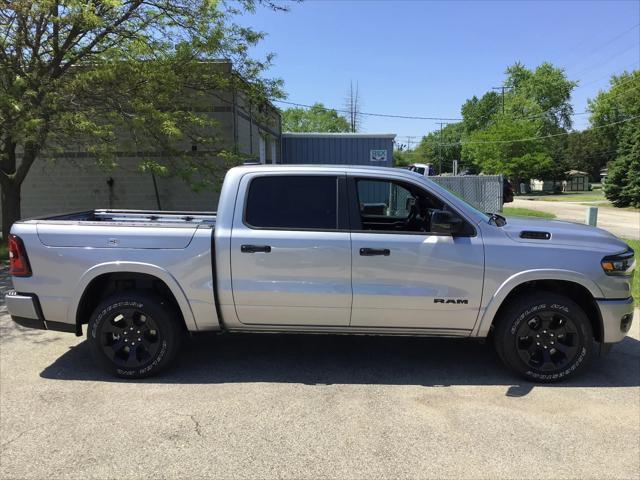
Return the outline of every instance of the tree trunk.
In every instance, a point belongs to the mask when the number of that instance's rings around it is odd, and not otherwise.
[[[21,200],[20,196],[21,185],[13,179],[3,179],[0,186],[1,192],[2,218],[2,230],[3,242],[6,242],[12,224],[21,218]]]

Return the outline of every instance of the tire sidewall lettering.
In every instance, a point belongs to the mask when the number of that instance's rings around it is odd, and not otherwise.
[[[96,315],[95,320],[91,323],[90,334],[92,340],[96,341],[98,337],[98,333],[107,318],[109,318],[114,311],[123,308],[134,308],[143,310],[145,306],[144,303],[137,301],[120,301],[109,305],[103,309]],[[162,362],[169,348],[169,345],[166,339],[163,339],[161,346],[153,361],[148,365],[140,369],[132,369],[116,368],[117,375],[128,376],[135,376],[148,374]]]

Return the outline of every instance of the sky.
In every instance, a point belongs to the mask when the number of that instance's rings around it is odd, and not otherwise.
[[[283,78],[287,101],[303,104],[319,102],[334,108],[344,108],[350,82],[358,83],[362,112],[428,117],[459,118],[461,103],[474,95],[480,96],[503,83],[505,68],[519,60],[531,69],[547,60],[565,69],[569,78],[580,82],[571,99],[576,113],[585,111],[588,99],[607,86],[611,74],[640,68],[640,0],[618,1],[470,1],[368,0],[307,0],[301,3],[288,3],[289,12],[275,12],[262,8],[241,18],[241,23],[266,33],[266,37],[251,53],[259,58],[270,52],[277,54],[267,76]],[[439,128],[435,120],[414,120],[364,116],[361,131],[368,133],[395,133],[400,143],[414,145],[428,132]],[[588,125],[588,115],[574,115],[574,128],[581,129]]]

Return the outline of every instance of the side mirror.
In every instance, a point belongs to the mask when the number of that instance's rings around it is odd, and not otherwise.
[[[436,210],[432,212],[431,219],[431,232],[442,234],[455,235],[461,232],[464,227],[464,222],[460,217],[450,211],[440,210]]]

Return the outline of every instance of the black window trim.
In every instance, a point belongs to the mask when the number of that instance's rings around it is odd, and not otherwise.
[[[252,230],[279,231],[327,232],[331,232],[350,233],[350,217],[344,213],[341,216],[340,205],[348,205],[347,184],[347,179],[346,174],[341,172],[329,173],[304,173],[278,172],[272,173],[268,173],[252,175],[248,181],[245,189],[243,203],[242,222],[244,226]],[[246,218],[248,201],[247,201],[252,182],[256,179],[267,177],[332,177],[336,179],[336,220],[337,228],[333,229],[307,228],[277,227],[263,227],[251,225]]]
[[[352,228],[350,232],[355,233],[384,234],[401,235],[440,236],[458,238],[472,238],[478,235],[475,225],[464,215],[447,201],[435,193],[427,189],[423,186],[406,179],[402,178],[369,176],[365,175],[350,174],[347,177],[349,200],[349,210],[351,223],[352,227],[359,227],[358,229]],[[361,214],[359,208],[359,199],[356,185],[358,180],[384,181],[409,184],[428,193],[445,204],[465,222],[472,229],[473,233],[469,234],[457,234],[455,235],[443,233],[429,232],[415,232],[379,230],[363,230],[361,223]]]

